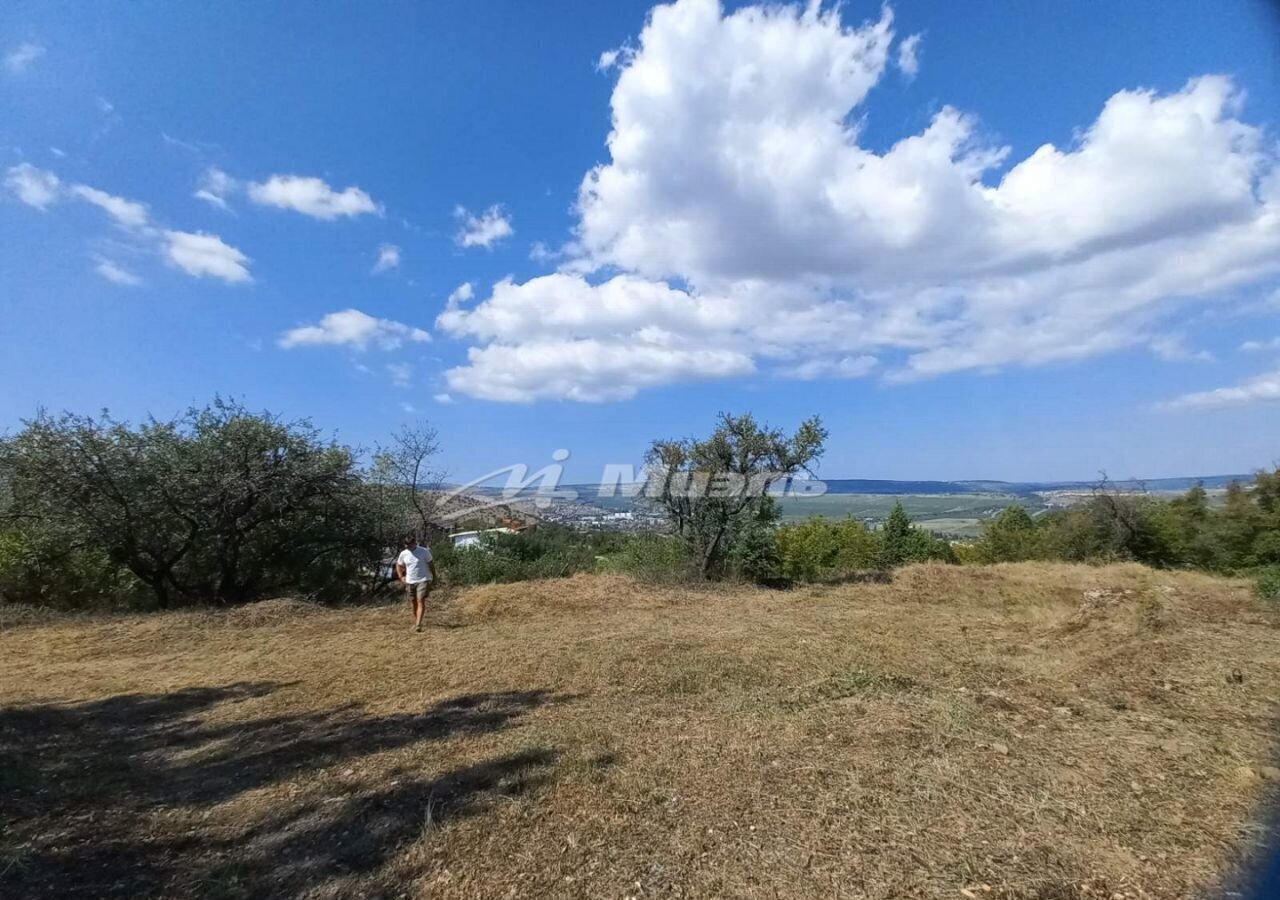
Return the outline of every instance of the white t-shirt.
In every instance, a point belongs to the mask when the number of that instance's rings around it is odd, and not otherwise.
[[[423,546],[419,546],[411,550],[406,548],[398,556],[396,562],[405,568],[405,583],[414,584],[430,581],[432,577],[428,564],[433,559],[430,550]]]

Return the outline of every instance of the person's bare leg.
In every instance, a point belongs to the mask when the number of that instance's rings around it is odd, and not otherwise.
[[[422,614],[420,601],[416,589],[410,585],[406,585],[406,594],[411,606],[415,621],[415,630],[420,632]]]

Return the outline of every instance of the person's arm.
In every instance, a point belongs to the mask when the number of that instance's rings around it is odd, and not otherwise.
[[[434,560],[433,558],[428,561],[429,571],[430,571],[433,584],[438,583],[438,574]]]
[[[394,568],[397,580],[404,583],[406,572],[405,565],[401,562],[401,557],[398,556]]]

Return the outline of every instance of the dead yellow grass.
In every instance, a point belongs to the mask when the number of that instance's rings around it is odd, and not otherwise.
[[[403,607],[328,609],[287,601],[231,612],[22,622],[0,631],[0,778],[7,829],[0,837],[0,894],[16,896],[203,896],[966,898],[1186,897],[1209,891],[1258,837],[1258,804],[1279,785],[1272,741],[1280,715],[1280,617],[1253,602],[1244,583],[1141,568],[1026,564],[976,568],[911,566],[886,583],[773,592],[742,587],[690,590],[601,576],[469,589],[444,596],[427,634],[413,635]]]

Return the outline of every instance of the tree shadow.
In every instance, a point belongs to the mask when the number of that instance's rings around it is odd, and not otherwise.
[[[540,690],[462,695],[438,703],[418,714],[368,715],[356,704],[323,711],[226,721],[224,706],[263,697],[283,685],[261,683],[194,688],[163,695],[127,694],[87,703],[0,709],[0,895],[20,897],[296,896],[346,874],[370,873],[429,826],[481,811],[496,797],[527,791],[548,780],[557,755],[551,749],[532,749],[460,767],[431,778],[384,771],[373,783],[343,782],[339,797],[317,797],[314,785],[294,798],[250,805],[249,821],[205,827],[202,817],[213,806],[282,781],[297,781],[336,765],[425,742],[474,737],[501,730],[535,707],[574,699]]]

